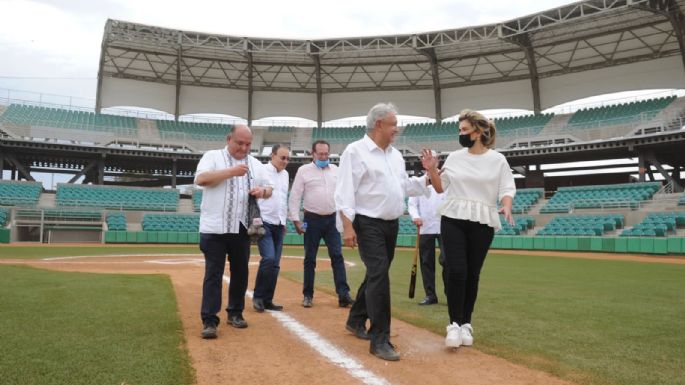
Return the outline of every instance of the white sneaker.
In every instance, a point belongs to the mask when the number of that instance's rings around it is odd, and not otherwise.
[[[471,324],[466,323],[466,324],[461,325],[460,331],[461,335],[461,339],[462,345],[467,346],[472,346],[473,344],[473,335],[472,337],[473,329],[471,325]]]
[[[459,325],[455,322],[446,327],[447,334],[445,339],[445,343],[446,347],[458,348],[462,343],[461,329]]]

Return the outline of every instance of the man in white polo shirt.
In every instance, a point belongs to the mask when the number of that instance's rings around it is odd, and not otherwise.
[[[222,298],[221,292],[223,275],[227,256],[230,261],[230,282],[228,292],[228,324],[236,328],[246,328],[247,324],[242,314],[244,309],[244,299],[248,282],[248,266],[250,251],[250,239],[247,232],[248,224],[248,197],[269,198],[272,194],[272,186],[258,185],[258,181],[266,179],[262,164],[255,158],[249,155],[252,139],[252,131],[245,125],[234,125],[227,137],[227,146],[220,150],[212,150],[205,153],[198,164],[194,183],[203,189],[200,220],[200,248],[204,254],[205,262],[201,311],[201,317],[203,324],[202,337],[206,339],[216,338],[218,325],[220,320],[217,314],[221,308]]]
[[[279,272],[282,249],[286,226],[286,221],[289,179],[289,174],[285,169],[289,161],[289,148],[282,144],[277,144],[272,147],[271,161],[264,166],[268,181],[273,188],[273,196],[269,199],[262,199],[258,201],[265,232],[264,236],[257,242],[261,258],[256,278],[253,299],[253,307],[258,313],[265,310],[282,311],[284,306],[275,304],[273,300]]]

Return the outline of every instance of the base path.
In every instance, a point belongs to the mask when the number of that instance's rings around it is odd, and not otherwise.
[[[423,385],[466,384],[538,384],[543,385],[570,384],[546,373],[533,370],[481,352],[474,348],[445,349],[444,336],[435,334],[396,319],[392,320],[392,340],[401,354],[400,362],[389,362],[378,359],[369,353],[369,342],[360,340],[345,330],[344,326],[349,309],[339,308],[336,297],[317,291],[313,308],[301,307],[301,284],[281,278],[277,285],[276,302],[285,306],[284,312],[255,312],[248,297],[244,316],[250,326],[246,329],[235,329],[225,324],[226,316],[224,310],[220,315],[222,322],[215,340],[200,339],[201,323],[199,314],[204,267],[202,255],[143,256],[72,257],[41,260],[4,260],[0,263],[24,264],[53,270],[111,273],[166,274],[171,277],[190,355],[199,385],[232,384],[268,384],[289,385],[312,384],[419,384]],[[302,269],[302,259],[283,257],[281,271]],[[258,256],[252,256],[249,290],[253,288]],[[326,259],[320,259],[317,269],[326,269],[331,267]],[[226,301],[226,284],[223,285],[224,308]]]

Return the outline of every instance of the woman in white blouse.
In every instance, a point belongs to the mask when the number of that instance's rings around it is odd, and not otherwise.
[[[440,172],[434,166],[429,172],[432,183],[437,192],[447,191],[439,208],[446,274],[444,276],[450,323],[447,327],[446,347],[472,346],[473,342],[471,318],[477,295],[480,272],[495,232],[502,227],[499,214],[503,214],[506,221],[513,224],[512,203],[516,190],[511,170],[504,156],[492,149],[495,143],[496,129],[494,123],[478,112],[464,109],[459,116],[460,128],[459,142],[464,148],[453,152],[448,156]],[[433,157],[428,151],[423,152],[424,157]],[[502,209],[496,208],[499,201]]]

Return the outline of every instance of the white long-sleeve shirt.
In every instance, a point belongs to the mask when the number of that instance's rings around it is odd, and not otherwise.
[[[352,222],[357,214],[379,219],[390,220],[399,218],[404,212],[404,201],[405,195],[412,196],[427,194],[425,177],[415,177],[409,178],[406,172],[404,159],[398,150],[389,145],[384,151],[366,134],[363,139],[354,142],[348,145],[341,157],[337,183],[334,196],[337,210],[341,212]],[[338,221],[338,229],[342,231],[341,223]]]
[[[264,167],[265,173],[273,190],[272,196],[267,199],[258,199],[261,216],[264,222],[275,225],[286,225],[286,220],[288,197],[289,175],[286,170],[278,171],[270,161]]]
[[[505,196],[515,197],[516,189],[513,176],[506,158],[498,152],[491,150],[479,155],[470,154],[467,149],[461,149],[451,153],[444,163],[441,178],[443,189],[447,190],[440,208],[440,214],[451,218],[468,220],[488,225],[498,230],[502,228],[496,204]]]
[[[437,193],[432,186],[428,186],[429,196],[410,197],[408,200],[408,212],[412,219],[412,220],[421,219],[423,223],[420,230],[421,234],[440,234],[440,217],[438,213],[438,208],[442,201],[444,193]]]
[[[292,222],[300,221],[300,204],[304,198],[304,210],[320,215],[328,215],[336,212],[334,195],[338,174],[338,166],[330,164],[325,168],[319,168],[313,162],[308,164],[303,165],[298,169],[291,188],[289,203],[289,217]]]
[[[203,190],[199,231],[203,233],[222,234],[230,233],[235,234],[239,233],[241,224],[247,228],[247,205],[249,194],[249,187],[255,188],[258,183],[267,179],[264,173],[263,164],[253,157],[249,155],[242,159],[238,160],[232,157],[226,148],[219,150],[210,150],[204,154],[198,164],[195,176],[195,183],[197,183],[197,176],[204,172],[224,169],[242,164],[248,164],[249,172],[242,176],[229,178],[220,182],[213,186],[196,186]]]

